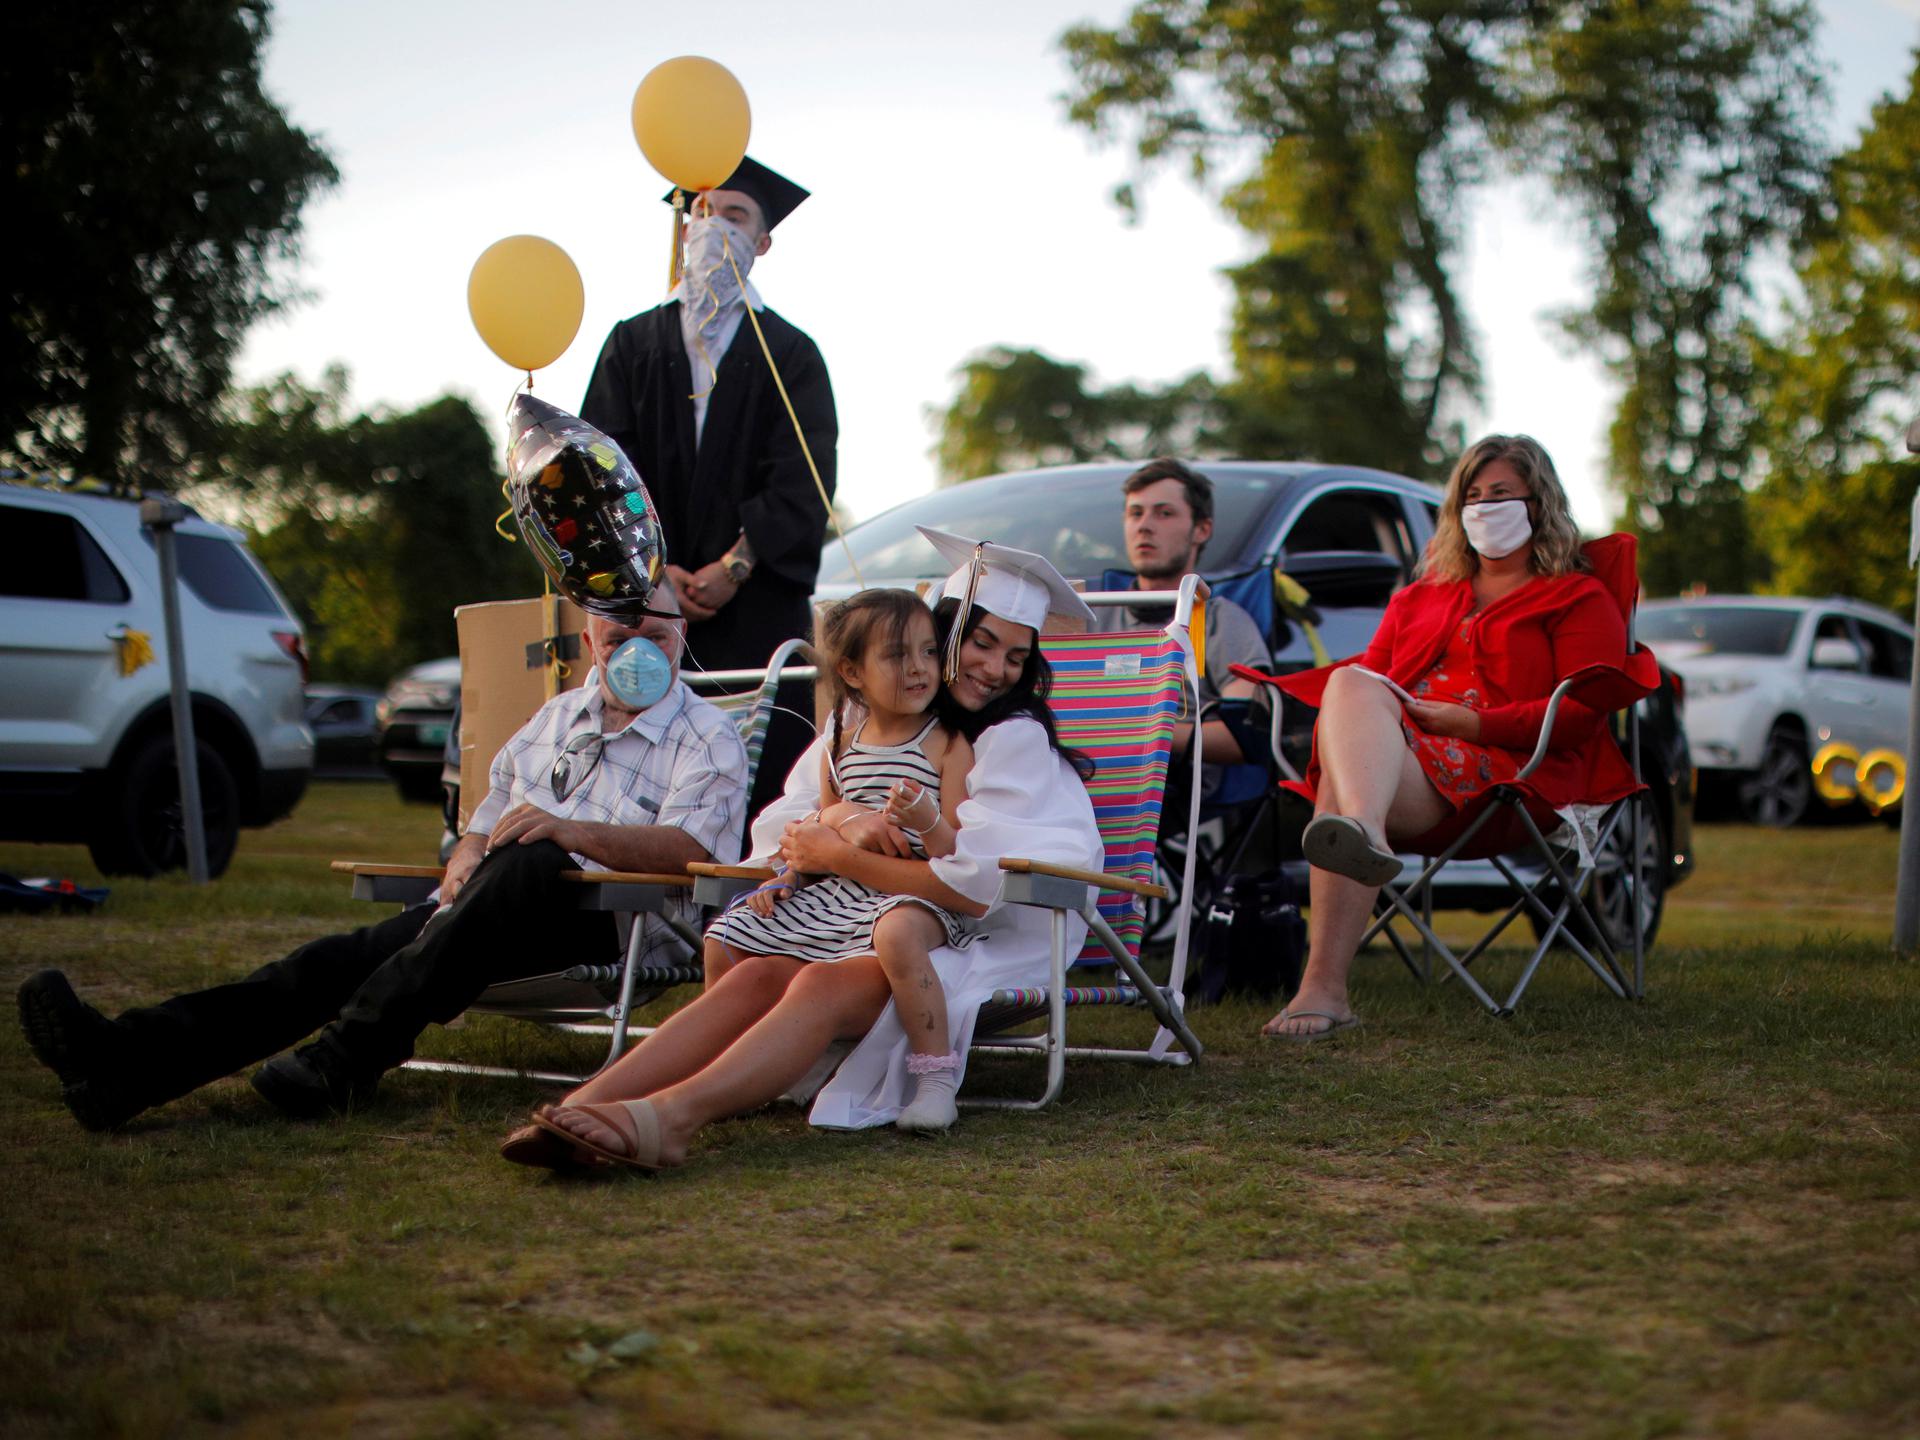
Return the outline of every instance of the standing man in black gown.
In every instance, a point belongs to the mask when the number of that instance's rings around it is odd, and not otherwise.
[[[724,184],[698,198],[686,227],[683,272],[665,303],[615,325],[599,355],[580,414],[615,439],[639,470],[654,500],[672,562],[668,567],[689,622],[686,643],[690,671],[760,666],[785,639],[811,635],[811,597],[827,523],[827,511],[752,325],[757,318],[829,497],[835,486],[837,422],[828,369],[814,341],[764,304],[746,276],[772,244],[772,232],[810,193],[748,157]],[[763,756],[749,812],[773,796],[809,738],[798,719],[777,714]],[[810,713],[810,698],[800,687],[783,687],[782,704]]]

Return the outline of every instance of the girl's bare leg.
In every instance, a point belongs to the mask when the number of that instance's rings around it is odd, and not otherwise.
[[[1311,870],[1308,920],[1309,953],[1299,992],[1264,1028],[1266,1033],[1302,1035],[1326,1031],[1334,1022],[1323,1017],[1344,1019],[1353,1015],[1346,986],[1360,938],[1370,921],[1378,889],[1316,867]],[[1420,836],[1441,823],[1452,811],[1447,801],[1434,789],[1405,740],[1396,717],[1392,722],[1390,742],[1397,752],[1364,762],[1342,743],[1350,788],[1328,785],[1327,743],[1321,746],[1322,784],[1318,792],[1316,814],[1345,814],[1361,820],[1375,836],[1405,838]],[[1386,760],[1397,761],[1396,785],[1376,813],[1360,807],[1376,805],[1379,772],[1389,769]],[[1354,676],[1355,682],[1392,699],[1381,685],[1363,676]],[[1328,728],[1329,736],[1348,721],[1340,714]],[[1322,723],[1333,712],[1323,708]]]
[[[830,964],[781,961],[800,968],[776,1003],[708,1065],[688,1077],[649,1094],[659,1122],[662,1165],[681,1164],[691,1139],[705,1123],[767,1105],[799,1081],[835,1039],[864,1037],[890,998],[885,978],[875,957],[861,957]],[[575,1108],[550,1112],[553,1121],[594,1144],[620,1149],[625,1138],[591,1112]],[[630,1098],[626,1095],[579,1096],[581,1100]],[[755,962],[744,961],[734,974]]]
[[[886,977],[899,1018],[914,1054],[941,1055],[948,1053],[950,1042],[945,993],[930,961],[930,952],[946,942],[945,928],[937,917],[922,906],[909,904],[897,906],[882,916],[875,926],[873,941],[880,965]]]
[[[785,957],[754,956],[739,961],[695,999],[666,1019],[657,1030],[614,1064],[565,1097],[565,1103],[590,1103],[642,1098],[684,1080],[710,1064],[775,1007],[803,969],[802,963]]]

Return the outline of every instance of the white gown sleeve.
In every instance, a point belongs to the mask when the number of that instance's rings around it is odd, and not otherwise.
[[[992,726],[976,740],[974,763],[968,779],[968,795],[957,810],[958,830],[954,854],[930,861],[935,875],[950,887],[980,904],[995,904],[1003,873],[998,867],[1001,857],[1019,857],[1096,871],[1103,868],[1104,850],[1087,790],[1068,762],[1053,751],[1039,722],[1020,717]]]
[[[819,782],[826,741],[823,735],[812,743],[790,770],[782,795],[766,807],[755,820],[750,831],[749,858],[741,863],[762,866],[771,865],[785,827],[791,822],[804,819],[822,807]]]

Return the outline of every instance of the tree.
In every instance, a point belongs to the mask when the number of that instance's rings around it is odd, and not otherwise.
[[[1075,28],[1061,42],[1075,76],[1067,113],[1099,135],[1127,134],[1144,168],[1180,158],[1203,184],[1230,173],[1221,202],[1258,243],[1259,254],[1233,271],[1232,376],[1219,382],[1220,434],[1236,453],[1349,460],[1437,478],[1458,448],[1481,385],[1473,325],[1451,281],[1474,192],[1499,170],[1549,177],[1591,247],[1595,301],[1568,324],[1575,337],[1602,350],[1623,388],[1611,440],[1611,471],[1632,528],[1644,535],[1649,583],[1666,590],[1696,578],[1737,586],[1753,576],[1743,519],[1753,376],[1742,328],[1754,311],[1750,266],[1798,225],[1820,178],[1814,114],[1823,89],[1811,55],[1811,10],[1800,0],[1464,0],[1141,0],[1116,29]]]
[[[268,33],[267,0],[114,0],[98,6],[25,6],[10,23],[4,61],[4,209],[10,228],[9,321],[0,350],[0,450],[37,469],[74,470],[127,490],[174,483],[188,473],[247,327],[293,298],[277,267],[296,258],[301,209],[339,176],[319,143],[292,124],[261,88],[261,55]]]
[[[1775,253],[1806,219],[1820,190],[1822,156],[1815,119],[1825,88],[1813,57],[1813,10],[1798,0],[1645,0],[1635,5],[1559,4],[1548,7],[1513,60],[1519,101],[1506,143],[1514,163],[1549,177],[1584,223],[1592,253],[1593,302],[1566,322],[1573,337],[1600,349],[1622,389],[1609,434],[1610,477],[1623,502],[1622,525],[1640,536],[1642,581],[1657,595],[1701,581],[1716,590],[1745,591],[1764,578],[1764,559],[1749,534],[1745,488],[1752,479],[1753,368],[1746,330],[1757,309],[1752,282],[1754,259]]]
[[[1453,421],[1480,393],[1474,336],[1451,280],[1463,193],[1481,176],[1488,135],[1506,119],[1510,101],[1499,87],[1499,59],[1521,29],[1520,2],[1329,5],[1325,0],[1208,3],[1204,0],[1144,0],[1116,30],[1077,27],[1061,41],[1076,78],[1068,115],[1101,135],[1129,126],[1143,165],[1183,155],[1197,179],[1253,151],[1252,173],[1223,196],[1228,210],[1262,245],[1258,258],[1229,272],[1235,291],[1232,337],[1235,378],[1225,387],[1235,412],[1237,449],[1275,458],[1325,456],[1423,475],[1441,469],[1454,443]]]
[[[1106,389],[1090,388],[1085,365],[1057,361],[1037,351],[996,347],[972,358],[959,369],[960,389],[951,406],[931,412],[941,431],[935,451],[943,484],[1004,471],[1065,463],[1166,453],[1196,454],[1218,450],[1214,434],[1223,416],[1210,379],[1199,372],[1162,389],[1123,385]]]
[[[247,518],[254,550],[307,623],[314,672],[329,679],[381,683],[404,666],[451,653],[457,642],[451,613],[456,605],[535,594],[541,574],[523,547],[496,534],[495,520],[505,509],[495,443],[471,403],[448,395],[410,411],[346,412],[347,375],[335,366],[315,388],[288,374],[238,396],[225,407],[211,446],[215,456],[199,482],[209,491],[237,503]]]
[[[1918,49],[1905,94],[1882,99],[1857,143],[1831,165],[1828,206],[1796,259],[1800,297],[1788,307],[1781,334],[1750,337],[1761,386],[1757,433],[1767,473],[1754,498],[1755,528],[1772,565],[1772,589],[1779,593],[1848,593],[1905,612],[1914,604],[1915,581],[1907,560],[1907,518],[1920,474],[1920,463],[1903,457],[1903,430],[1920,415],[1920,190],[1920,54]]]

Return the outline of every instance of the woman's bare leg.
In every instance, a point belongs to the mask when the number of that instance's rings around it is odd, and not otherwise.
[[[900,1022],[915,1054],[946,1055],[950,1045],[947,1010],[944,991],[930,961],[931,950],[945,943],[945,929],[940,920],[921,905],[898,905],[880,918],[874,929],[873,940],[877,957],[890,989]]]
[[[805,966],[787,957],[755,956],[739,961],[695,999],[666,1019],[657,1030],[611,1066],[568,1095],[564,1103],[590,1103],[642,1098],[683,1080],[709,1065],[773,1009]]]
[[[705,1123],[767,1105],[799,1081],[835,1039],[863,1037],[880,1015],[890,995],[885,978],[875,957],[861,957],[836,963],[804,965],[776,1004],[720,1055],[696,1074],[649,1095],[658,1117],[661,1141],[660,1162],[670,1166],[683,1162],[689,1141]],[[550,1119],[594,1144],[619,1148],[624,1138],[590,1112],[576,1109],[550,1112]]]
[[[1268,1022],[1264,1033],[1302,1035],[1328,1031],[1334,1022],[1324,1016],[1345,1019],[1353,1014],[1347,991],[1348,976],[1361,937],[1370,921],[1379,889],[1316,867],[1310,873],[1308,960],[1299,991],[1283,1012]],[[1400,839],[1418,837],[1443,822],[1452,809],[1432,786],[1395,721],[1391,741],[1398,749],[1398,783],[1376,822],[1354,808],[1331,809],[1329,801],[1348,806],[1350,792],[1330,796],[1327,786],[1320,787],[1317,813],[1351,814],[1374,829],[1373,833]],[[1384,693],[1384,688],[1362,676],[1354,678]],[[1322,771],[1326,772],[1326,747],[1322,745]]]
[[[1403,759],[1410,754],[1401,726],[1403,713],[1399,702],[1379,680],[1344,668],[1329,678],[1315,732],[1321,773],[1315,815],[1336,814],[1358,819],[1376,843],[1386,838],[1386,819],[1405,778]]]

